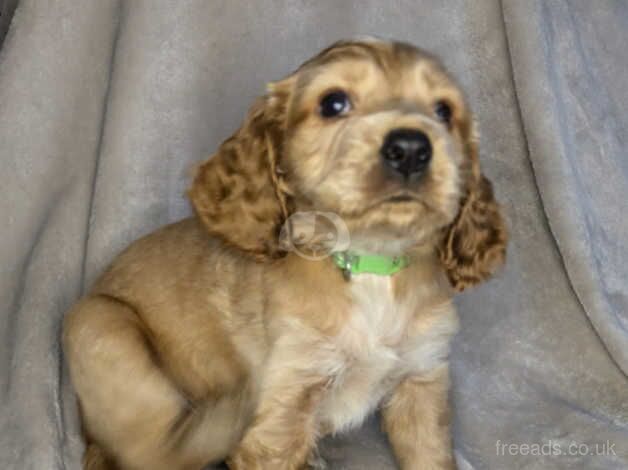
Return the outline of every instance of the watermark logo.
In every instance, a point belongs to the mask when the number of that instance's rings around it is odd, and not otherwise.
[[[296,212],[289,217],[282,227],[279,238],[281,248],[287,251],[291,251],[304,258],[311,260],[318,260],[328,257],[333,253],[347,250],[350,245],[349,230],[341,217],[334,213],[326,212],[310,211],[312,212]]]
[[[495,443],[496,455],[501,456],[567,456],[571,457],[580,456],[616,456],[615,443],[608,440],[604,442],[587,444],[574,441],[556,441],[551,439],[543,442],[527,443],[504,442],[500,440]]]

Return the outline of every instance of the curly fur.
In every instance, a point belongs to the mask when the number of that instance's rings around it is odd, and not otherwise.
[[[199,470],[209,463],[226,459],[232,470],[297,470],[309,465],[323,466],[315,450],[318,438],[357,426],[377,408],[401,469],[453,469],[447,402],[449,341],[459,327],[452,294],[485,280],[504,262],[507,232],[490,183],[480,170],[472,113],[460,89],[436,58],[408,44],[370,39],[338,42],[320,53],[286,78],[270,85],[267,94],[255,103],[239,130],[199,167],[189,192],[196,216],[161,229],[137,241],[118,256],[85,297],[73,307],[65,319],[63,342],[89,443],[84,459],[85,470]],[[292,213],[312,211],[335,214],[347,225],[353,251],[407,256],[412,263],[394,276],[358,275],[348,283],[331,260],[309,261],[285,249],[279,238],[281,228]],[[381,161],[380,147],[388,134],[399,127],[421,130],[434,148],[428,171],[412,182],[393,177]],[[353,106],[346,116],[325,120],[319,111],[321,97],[337,88],[348,92]],[[452,121],[440,122],[433,107],[441,99],[452,105]]]

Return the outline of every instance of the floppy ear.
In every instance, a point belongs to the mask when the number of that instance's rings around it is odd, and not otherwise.
[[[465,195],[455,220],[448,228],[440,248],[440,255],[450,282],[456,291],[461,291],[486,280],[502,265],[505,259],[508,232],[498,204],[495,200],[491,183],[480,171],[476,142],[470,142],[467,146],[468,161],[470,165],[469,177]]]
[[[288,79],[269,85],[269,94],[261,98],[254,104],[240,129],[222,144],[215,155],[199,166],[192,185],[188,193],[196,213],[209,232],[219,237],[226,243],[250,254],[260,260],[279,256],[278,233],[281,226],[288,216],[289,197],[286,185],[278,167],[281,157],[281,144],[285,130],[285,119],[291,87]]]

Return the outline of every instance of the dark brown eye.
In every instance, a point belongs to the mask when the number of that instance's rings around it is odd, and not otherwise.
[[[335,91],[324,95],[320,102],[319,111],[323,118],[333,118],[347,113],[351,108],[351,103],[348,95],[343,91]]]
[[[436,102],[434,109],[434,111],[439,120],[449,125],[451,122],[453,112],[452,111],[451,106],[446,102],[441,100]]]

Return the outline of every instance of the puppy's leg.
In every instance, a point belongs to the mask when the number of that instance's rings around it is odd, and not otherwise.
[[[408,377],[398,386],[389,400],[382,409],[383,427],[388,436],[401,469],[406,470],[421,470],[452,469],[456,468],[452,453],[449,428],[448,385],[448,369],[444,366],[428,378],[420,377]]]
[[[258,407],[253,424],[247,431],[242,441],[228,461],[231,470],[295,470],[305,468],[307,460],[316,443],[317,431],[316,408],[326,388],[329,379],[314,367],[321,362],[313,355],[304,355],[303,349],[299,352],[289,348],[283,349],[279,343],[270,357],[263,380]]]
[[[240,430],[237,426],[242,397],[216,397],[215,401],[192,407],[158,365],[156,356],[149,343],[141,322],[133,310],[124,303],[108,297],[96,296],[81,301],[67,316],[64,327],[64,344],[72,378],[81,404],[84,425],[91,438],[120,469],[178,470],[189,469],[199,470],[210,461],[223,459],[239,438]]]
[[[86,448],[83,458],[83,466],[84,470],[118,470],[117,466],[113,463],[102,449],[97,444],[89,443]]]

